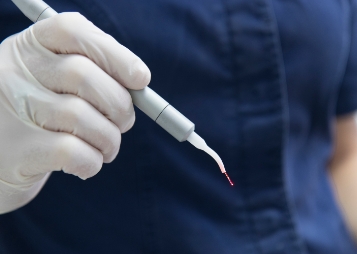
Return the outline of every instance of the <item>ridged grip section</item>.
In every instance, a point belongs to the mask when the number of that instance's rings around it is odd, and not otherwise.
[[[25,15],[27,17],[32,21],[35,23],[38,19],[39,17],[42,13],[44,11],[49,7],[45,2],[37,0],[25,0],[27,1],[21,0],[12,0],[12,1]]]
[[[44,10],[40,16],[39,16],[37,21],[43,20],[51,17],[57,14],[59,14],[55,11],[50,7],[49,6],[46,10],[45,8],[45,12]]]
[[[179,141],[181,142],[186,141],[190,134],[194,131],[195,127],[193,123],[177,110],[169,104],[159,116],[156,122],[158,124],[169,133]]]
[[[149,87],[147,87],[141,90],[134,90],[128,89],[133,101],[134,106],[135,105],[153,120],[156,121],[156,120],[164,109],[170,104],[166,101]]]
[[[141,90],[128,90],[131,95],[134,104],[142,111],[180,142],[187,140],[188,136],[194,131],[195,125],[188,119],[173,107],[165,100],[150,88],[148,87]]]

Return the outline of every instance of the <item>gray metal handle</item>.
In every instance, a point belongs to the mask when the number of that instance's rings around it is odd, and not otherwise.
[[[128,90],[132,97],[134,105],[135,105],[142,111],[180,142],[187,140],[188,136],[194,131],[195,125],[160,96],[150,88],[147,87],[141,90]]]
[[[28,18],[35,23],[36,22],[53,16],[57,14],[57,12],[55,11],[44,2],[40,0],[25,0],[27,1],[21,0],[12,0],[12,1],[23,13]]]

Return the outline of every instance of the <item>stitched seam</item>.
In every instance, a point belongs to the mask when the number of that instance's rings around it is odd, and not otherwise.
[[[232,14],[229,9],[229,5],[226,0],[221,0],[222,4],[224,8],[226,15],[226,28],[228,36],[229,42],[229,46],[230,56],[231,72],[233,76],[233,80],[237,80],[237,74],[239,70],[239,66],[235,63],[234,56],[240,53],[235,50],[234,43],[234,33],[232,27],[232,23],[230,19]],[[245,204],[244,206],[245,217],[247,218],[248,231],[247,229],[248,237],[250,240],[250,244],[254,249],[258,249],[259,253],[263,253],[260,245],[253,244],[258,242],[258,240],[252,229],[254,228],[254,223],[252,217],[250,216],[249,209]],[[246,189],[244,185],[246,179],[242,176],[240,185],[242,190]],[[246,195],[246,192],[242,191],[242,199],[246,205],[248,202]],[[242,155],[238,157],[240,157],[244,160],[244,151],[241,147],[237,151]],[[238,126],[238,139],[241,140],[243,139],[242,131],[240,131]],[[245,174],[242,175],[245,176]]]
[[[270,22],[275,29],[275,36],[273,36],[272,46],[271,50],[275,52],[271,52],[279,62],[283,63],[280,70],[277,62],[275,62],[276,71],[278,69],[277,77],[280,81],[281,85],[281,93],[282,97],[281,100],[283,112],[283,132],[281,161],[281,165],[282,171],[281,173],[282,179],[281,179],[284,190],[284,195],[288,221],[292,230],[289,230],[290,238],[292,242],[299,245],[303,253],[307,253],[307,249],[306,244],[301,237],[297,234],[297,227],[296,216],[293,202],[288,198],[289,192],[288,193],[286,172],[285,157],[285,147],[288,143],[289,135],[289,115],[287,89],[287,85],[286,81],[283,55],[281,48],[280,41],[280,37],[279,30],[277,26],[277,22],[271,0],[267,0],[270,2],[265,4],[265,9],[272,14],[271,17],[275,19],[275,27],[274,22]],[[285,104],[288,107],[284,107]]]

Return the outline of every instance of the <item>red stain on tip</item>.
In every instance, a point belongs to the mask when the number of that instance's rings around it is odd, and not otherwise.
[[[224,173],[228,180],[232,187],[234,185],[230,178],[226,172],[224,172]]]

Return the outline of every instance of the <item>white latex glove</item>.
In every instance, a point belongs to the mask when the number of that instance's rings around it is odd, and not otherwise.
[[[0,46],[0,213],[11,211],[25,204],[37,195],[51,172],[62,170],[67,173],[75,175],[83,179],[93,176],[99,172],[103,162],[110,163],[118,153],[121,140],[121,134],[131,128],[135,120],[135,116],[131,98],[125,87],[133,89],[142,89],[149,83],[151,74],[147,66],[134,54],[77,13],[64,13],[39,22],[20,33],[6,39]]]

